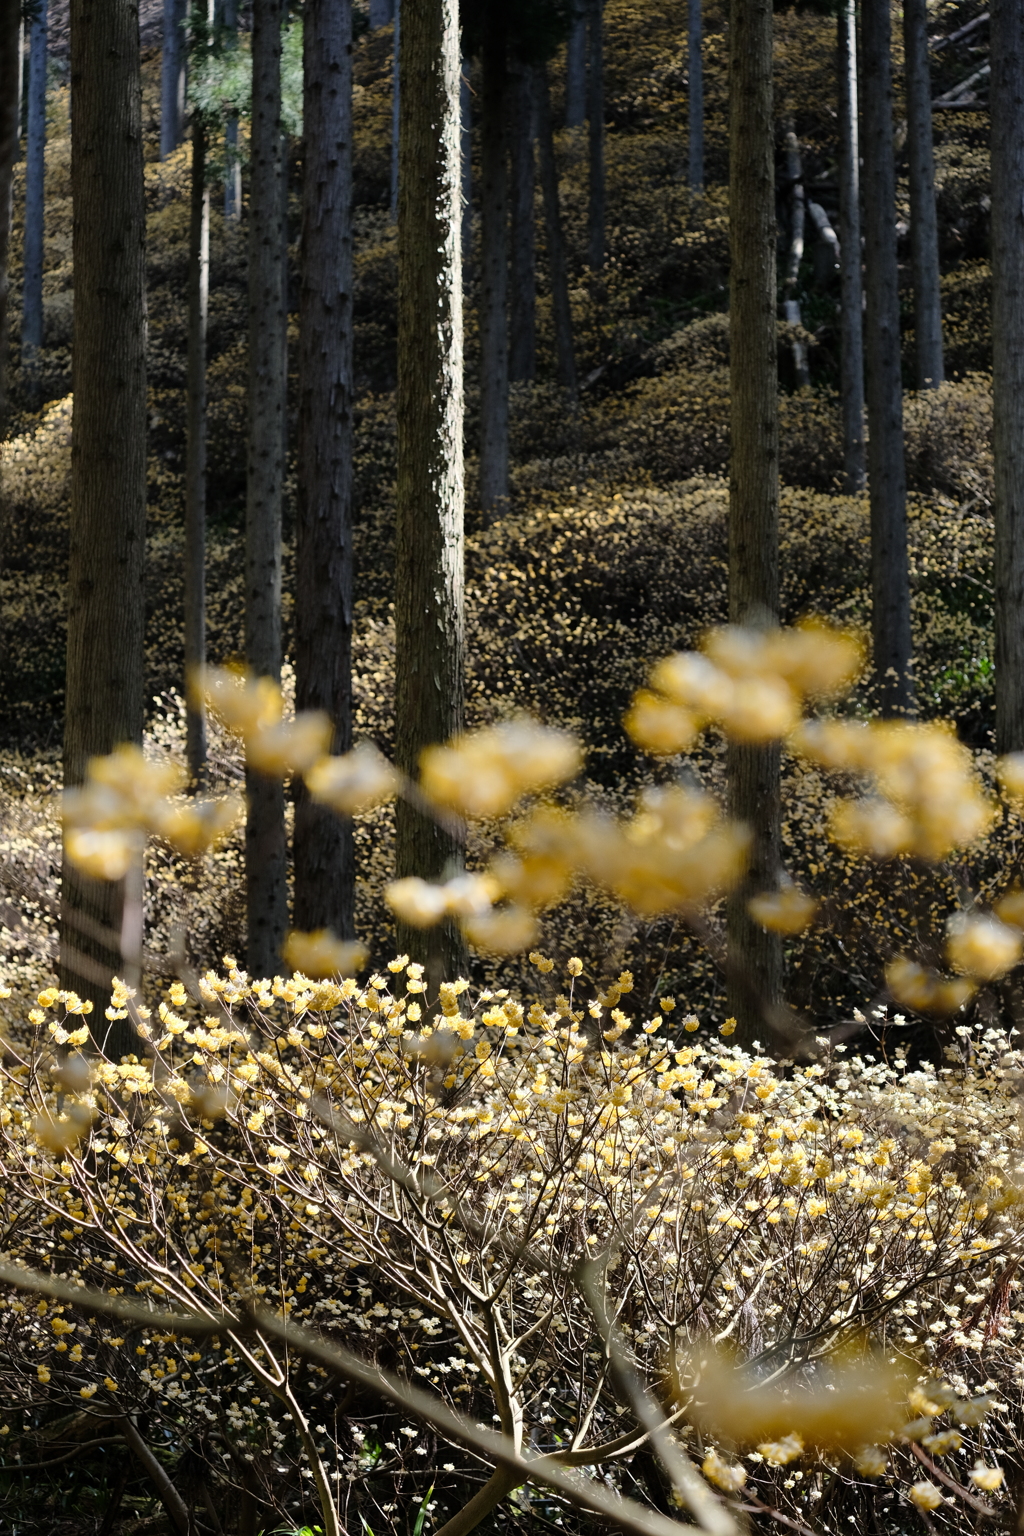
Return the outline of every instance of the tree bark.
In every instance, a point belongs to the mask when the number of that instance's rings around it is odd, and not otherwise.
[[[209,281],[209,236],[210,196],[206,181],[207,129],[198,112],[193,119],[189,251],[189,319],[187,373],[187,419],[184,624],[184,641],[186,681],[206,662],[205,546],[206,530],[207,406],[206,372]],[[189,697],[186,721],[186,760],[190,782],[198,788],[204,778],[207,754],[206,714],[202,704],[195,706]]]
[[[392,118],[392,143],[390,201],[390,216],[393,223],[397,221],[399,208],[400,144],[401,78],[400,58],[401,52],[401,29],[402,9],[400,0],[394,0],[393,55],[392,69],[393,83]]]
[[[776,243],[771,0],[732,0],[730,14],[729,100],[730,104],[730,353],[731,439],[729,505],[729,616],[732,623],[756,627],[777,622],[779,599],[778,526],[778,427],[776,333]],[[754,841],[747,879],[728,901],[729,1007],[737,1018],[738,1038],[748,1046],[781,998],[782,960],[780,939],[753,922],[746,905],[752,894],[777,886],[780,864],[780,756],[778,746],[729,745],[728,795],[730,815],[752,828]]]
[[[33,393],[38,387],[39,354],[43,345],[43,292],[45,160],[46,130],[47,43],[48,25],[46,0],[37,0],[37,8],[32,18],[29,71],[25,182],[23,300],[21,338],[21,356],[23,373]]]
[[[469,77],[471,66],[471,59],[464,54],[461,61],[460,90],[460,135],[462,215],[461,230],[461,250],[463,270],[463,286],[467,286],[472,254],[473,211],[472,206],[472,94]]]
[[[396,633],[395,753],[398,767],[415,777],[421,751],[429,744],[445,740],[461,728],[464,684],[463,419],[459,129],[459,33],[457,0],[407,0],[403,41],[399,250],[395,617]],[[396,867],[398,876],[440,877],[460,868],[464,849],[459,838],[400,800],[396,808]],[[465,950],[455,929],[414,930],[398,925],[398,946],[426,965],[432,980],[456,974],[465,964]]]
[[[864,87],[862,121],[866,294],[866,353],[869,485],[871,516],[872,630],[875,674],[880,706],[885,716],[907,713],[913,707],[909,578],[906,524],[898,279],[896,238],[889,0],[862,0],[862,62]]]
[[[369,7],[369,25],[372,30],[376,30],[392,22],[394,18],[394,0],[370,0]]]
[[[802,318],[798,296],[799,274],[805,247],[806,200],[802,177],[802,159],[796,134],[791,129],[786,136],[786,190],[789,209],[790,236],[783,282],[783,308],[786,322],[802,327]],[[794,339],[791,344],[797,388],[807,387],[810,383],[806,346],[800,339]]]
[[[536,351],[536,298],[534,120],[535,71],[531,65],[516,63],[512,70],[509,97],[509,128],[511,159],[510,239],[511,249],[510,274],[511,301],[510,307],[509,377],[513,381],[529,381],[534,378]]]
[[[919,389],[936,387],[944,381],[937,213],[936,208],[930,77],[928,58],[927,0],[903,0],[908,163],[911,218],[910,225],[914,301],[916,382]]]
[[[13,166],[17,155],[20,123],[19,96],[21,61],[19,41],[21,29],[21,0],[0,0],[0,441],[6,432],[7,418],[9,255],[11,223]]]
[[[281,532],[284,467],[287,360],[285,185],[285,166],[281,114],[281,56],[282,0],[254,0],[252,44],[253,74],[250,150],[249,259],[249,396],[246,543],[246,662],[254,675],[281,679]],[[246,865],[249,973],[254,976],[274,975],[286,927],[286,852],[283,784],[250,770],[247,775]]]
[[[65,786],[81,784],[90,757],[142,739],[144,696],[144,563],[146,492],[146,352],[145,215],[138,10],[131,0],[71,0],[71,49],[74,313],[72,449],[64,761]],[[134,1041],[132,1027],[106,1024],[111,975],[122,967],[119,936],[125,916],[124,885],[90,880],[65,860],[62,879],[60,983],[93,1002],[93,1037],[116,1054]],[[141,889],[141,867],[132,883]]]
[[[163,161],[182,143],[185,109],[186,65],[187,56],[183,28],[186,8],[184,0],[163,0],[163,37],[161,63],[161,104],[160,157]]]
[[[995,0],[991,7],[991,184],[991,253],[993,284],[993,447],[995,482],[995,647],[996,749],[1001,753],[1024,750],[1024,7],[1019,0]]]
[[[698,194],[702,192],[704,183],[704,128],[702,30],[702,0],[688,0],[688,179],[691,192]]]
[[[588,116],[589,162],[588,233],[588,264],[593,273],[603,269],[605,255],[604,87],[603,50],[603,0],[590,0],[589,21]]]
[[[554,150],[550,91],[546,64],[537,65],[536,92],[539,159],[545,218],[545,228],[559,381],[573,402],[576,398],[578,387],[574,353],[565,244],[561,220],[557,172]]]
[[[585,0],[576,0],[573,8],[567,42],[565,112],[565,128],[574,128],[582,125],[587,115],[587,20]]]
[[[856,27],[856,0],[841,0],[837,23],[838,60],[840,249],[841,399],[844,457],[844,490],[856,494],[864,489],[865,477],[863,301]]]
[[[490,5],[485,12],[482,57],[481,166],[481,271],[480,294],[481,400],[480,495],[485,520],[492,521],[506,511],[509,491],[508,458],[508,183],[506,164],[507,37],[505,12],[501,6]]]
[[[241,161],[238,148],[238,114],[233,112],[228,114],[225,124],[225,140],[226,160],[224,184],[224,218],[230,222],[238,221],[241,216],[242,195],[241,184]],[[229,50],[237,49],[238,17],[238,0],[223,0],[223,18],[226,46]]]
[[[334,723],[333,751],[348,751],[352,741],[352,692],[351,669],[353,582],[352,513],[352,460],[353,450],[352,15],[351,0],[306,0],[304,31],[304,141],[302,261],[299,350],[299,492],[296,531],[296,708],[325,710]],[[343,937],[354,936],[355,857],[351,822],[312,801],[300,781],[296,786],[294,846],[294,922],[302,931],[326,927]]]

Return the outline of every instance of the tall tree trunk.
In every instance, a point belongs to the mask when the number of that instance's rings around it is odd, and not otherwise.
[[[395,750],[398,767],[415,777],[421,750],[461,729],[464,679],[463,426],[461,252],[459,194],[459,36],[457,0],[406,0],[403,43],[399,247],[395,616],[396,634]],[[464,849],[456,834],[437,825],[403,800],[396,806],[396,869],[399,876],[441,877],[460,867]],[[417,930],[398,925],[398,946],[428,966],[432,981],[456,974],[465,964],[465,950],[455,929]]]
[[[353,395],[352,366],[353,329],[352,138],[352,0],[306,0],[304,31],[304,167],[300,329],[299,496],[296,529],[296,707],[325,710],[335,724],[333,751],[348,751],[352,738],[351,656],[353,587],[352,514]],[[328,927],[344,938],[354,936],[354,846],[351,822],[316,804],[297,783],[294,842],[294,921],[300,930]]]
[[[778,428],[776,332],[776,242],[771,0],[732,0],[730,11],[729,99],[730,103],[730,355],[731,433],[729,508],[729,617],[734,624],[760,626],[777,622],[779,599],[778,526]],[[729,814],[751,827],[755,839],[747,879],[727,903],[730,1008],[738,1019],[738,1037],[746,1044],[764,1034],[763,1023],[781,998],[782,960],[780,939],[754,923],[746,906],[753,893],[776,887],[780,868],[780,754],[777,746],[730,745],[728,756]]]
[[[605,254],[604,85],[603,50],[603,0],[589,0],[588,136],[589,140],[588,255],[588,265],[593,272],[603,269]]]
[[[512,381],[531,381],[535,373],[536,334],[536,282],[535,261],[534,68],[517,62],[512,68],[508,121],[511,156],[510,242],[511,248],[510,275],[510,308],[509,376]]]
[[[996,748],[999,753],[1024,750],[1024,8],[1019,0],[994,0],[991,9],[991,252],[993,283],[993,448],[995,479],[995,648]]]
[[[469,75],[472,61],[464,54],[461,61],[460,88],[460,135],[462,215],[461,230],[461,248],[464,288],[467,284],[472,256],[472,233],[473,225],[472,202],[472,94]]]
[[[585,0],[574,0],[567,42],[565,108],[565,128],[574,128],[582,125],[587,115],[586,87],[587,83],[587,18]]]
[[[163,35],[161,65],[161,102],[160,159],[166,159],[182,143],[185,106],[186,65],[187,55],[183,30],[185,11],[185,0],[163,0]]]
[[[206,182],[207,128],[200,114],[196,113],[193,120],[189,249],[189,315],[187,377],[187,423],[184,626],[186,680],[206,662],[205,545],[206,534],[207,402],[206,376],[209,279],[209,239],[210,195]],[[189,702],[186,720],[186,759],[190,781],[198,787],[204,777],[207,754],[206,710]]]
[[[43,292],[45,159],[46,129],[47,44],[48,25],[46,0],[37,0],[37,8],[33,16],[31,30],[25,184],[23,298],[21,338],[22,369],[33,392],[38,386],[39,353],[43,345]]]
[[[242,193],[241,188],[241,160],[238,147],[238,114],[233,112],[227,115],[225,126],[224,218],[230,222],[238,221],[241,216]],[[230,50],[237,48],[238,19],[238,0],[223,0],[223,20],[226,47]]]
[[[90,757],[142,739],[144,692],[144,560],[146,493],[146,365],[145,214],[138,7],[131,0],[71,0],[71,51],[74,304],[73,411],[64,762],[65,786],[81,784]],[[93,1001],[93,1036],[116,1052],[131,1045],[133,1030],[106,1022],[111,975],[122,967],[119,934],[124,926],[137,926],[139,912],[126,911],[124,885],[90,880],[65,860],[62,881],[60,983]],[[130,881],[141,897],[141,866]]]
[[[886,716],[905,713],[912,707],[910,600],[906,521],[897,250],[896,241],[889,0],[862,0],[863,111],[862,128],[866,293],[866,355],[869,483],[871,518],[872,632],[875,672],[881,709]]]
[[[250,141],[249,268],[249,398],[246,551],[246,661],[254,675],[281,678],[281,532],[285,445],[287,311],[286,298],[285,160],[281,118],[281,58],[282,0],[254,0],[252,44],[253,75]],[[286,925],[286,849],[283,783],[250,770],[247,775],[246,865],[249,973],[255,977],[275,974]]]
[[[863,306],[856,22],[856,0],[841,0],[837,23],[838,62],[840,247],[841,339],[840,363],[844,461],[844,489],[855,494],[863,490],[865,479]]]
[[[914,300],[916,381],[918,388],[936,387],[943,382],[943,348],[930,77],[928,57],[928,19],[927,0],[904,0],[903,12],[905,59],[905,79],[911,222],[910,227]]]
[[[802,178],[802,159],[796,134],[790,129],[786,136],[785,153],[786,177],[786,193],[789,215],[789,243],[782,287],[784,317],[787,323],[802,327],[802,318],[798,296],[799,286],[799,274],[805,247],[806,199]],[[795,338],[791,343],[796,387],[802,388],[810,385],[806,346],[801,340]]]
[[[394,18],[395,5],[394,0],[370,0],[369,7],[369,25],[372,30],[376,30],[392,22]]]
[[[6,433],[7,419],[9,254],[11,225],[13,166],[17,157],[20,121],[19,107],[21,7],[20,0],[0,0],[0,442]]]
[[[400,149],[401,77],[401,29],[402,11],[401,0],[394,0],[393,57],[392,66],[393,88],[392,111],[392,138],[390,200],[390,215],[392,223],[397,220],[399,207]]]
[[[508,393],[509,371],[508,348],[508,182],[506,162],[507,41],[505,11],[494,4],[485,11],[482,57],[481,163],[481,271],[480,294],[481,401],[480,495],[485,519],[491,521],[506,511],[509,491],[508,470]]]
[[[539,159],[545,218],[545,226],[559,382],[574,402],[578,391],[573,341],[566,254],[560,209],[557,172],[554,150],[552,117],[547,66],[542,64],[537,66],[536,93]]]
[[[688,179],[691,192],[698,194],[704,189],[704,134],[702,0],[688,0]]]

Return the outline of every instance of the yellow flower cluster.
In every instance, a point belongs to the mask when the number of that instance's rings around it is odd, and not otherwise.
[[[785,738],[798,723],[805,700],[825,698],[846,692],[863,666],[863,647],[850,635],[817,621],[808,621],[790,630],[757,630],[728,625],[708,632],[701,652],[676,653],[660,661],[651,674],[650,688],[636,693],[624,723],[638,746],[659,756],[688,751],[705,725],[715,724],[736,741],[757,743]]]

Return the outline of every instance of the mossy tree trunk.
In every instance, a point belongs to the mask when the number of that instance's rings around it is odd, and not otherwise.
[[[246,584],[245,629],[246,661],[253,674],[281,679],[281,527],[284,470],[287,357],[285,183],[286,172],[281,117],[281,35],[283,15],[282,0],[255,0],[253,9],[249,227],[249,393],[245,578]],[[250,770],[247,774],[246,875],[249,974],[271,977],[277,969],[286,925],[286,850],[283,784]]]
[[[919,389],[937,387],[944,378],[938,231],[935,186],[930,74],[928,56],[928,0],[903,0],[907,142],[911,220],[910,229],[914,302],[916,384]]]
[[[71,55],[74,308],[72,467],[68,571],[64,781],[69,787],[82,783],[90,757],[142,739],[144,696],[144,562],[146,495],[146,352],[145,213],[138,9],[132,0],[71,0]],[[135,1032],[123,1024],[109,1028],[104,1017],[113,973],[122,970],[122,928],[139,932],[142,870],[129,876],[132,910],[126,911],[124,884],[93,881],[64,861],[61,907],[61,983],[93,1001],[93,1037],[115,1053],[131,1047]]]
[[[868,433],[868,472],[871,518],[872,624],[873,660],[879,705],[886,716],[907,714],[913,707],[909,578],[902,401],[891,68],[891,30],[889,0],[862,0],[862,53],[863,87],[862,134],[866,294],[866,365]]]
[[[352,691],[351,668],[353,583],[352,518],[353,390],[352,79],[352,0],[306,0],[304,19],[304,135],[302,265],[299,352],[299,494],[296,530],[296,706],[326,711],[334,723],[333,751],[348,751],[352,737]],[[345,938],[354,935],[354,847],[351,822],[314,803],[299,782],[296,786],[294,846],[294,918],[297,929],[330,928]]]
[[[1001,753],[1024,750],[1024,7],[1019,0],[994,0],[991,9],[991,173],[992,195],[991,224],[993,295],[993,447],[995,482],[995,646],[996,748]]]
[[[857,60],[855,0],[841,0],[837,20],[839,125],[840,275],[841,309],[840,380],[843,429],[844,489],[854,494],[863,490],[865,478],[863,303]]]
[[[399,253],[395,614],[396,638],[395,750],[398,767],[415,777],[422,748],[446,739],[462,725],[464,662],[463,427],[459,76],[460,66],[457,0],[407,0],[403,20],[398,249]],[[396,809],[396,868],[399,876],[441,877],[462,866],[462,841],[401,800]],[[456,973],[464,966],[464,948],[453,929],[424,931],[399,927],[398,946],[427,965],[432,979]]]
[[[729,618],[735,624],[758,626],[777,622],[779,597],[778,530],[778,437],[776,309],[776,239],[771,0],[731,0],[730,19],[729,90],[730,107],[730,354],[731,434],[729,506]],[[756,1037],[766,1040],[764,1021],[781,997],[782,959],[779,938],[758,927],[746,906],[751,894],[777,886],[780,860],[780,755],[777,746],[730,745],[728,759],[729,814],[750,826],[755,840],[747,879],[727,903],[729,1006],[736,1017],[738,1038],[747,1045]]]

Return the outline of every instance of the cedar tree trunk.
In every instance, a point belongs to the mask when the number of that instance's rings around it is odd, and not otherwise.
[[[510,313],[509,376],[512,381],[529,381],[534,378],[536,350],[536,290],[534,202],[535,198],[534,117],[535,70],[527,64],[516,63],[511,72],[511,89],[509,93],[509,129],[511,169],[510,230],[511,255],[510,268]]]
[[[920,388],[936,387],[944,381],[937,213],[936,209],[930,75],[928,59],[928,0],[903,0],[908,159],[911,220],[910,225],[914,302],[916,384]]]
[[[885,716],[905,714],[912,708],[911,639],[900,350],[900,320],[895,213],[895,178],[892,109],[889,0],[862,0],[863,113],[862,134],[866,292],[866,356],[869,484],[871,519],[872,629],[875,674],[880,706]]]
[[[537,66],[536,94],[539,159],[545,219],[545,227],[559,382],[573,401],[576,397],[578,387],[574,353],[565,243],[561,220],[557,172],[554,150],[549,82],[546,64]]]
[[[209,240],[210,196],[206,181],[207,129],[198,112],[193,119],[189,251],[189,289],[187,387],[186,515],[184,593],[184,640],[186,680],[206,662],[205,550],[206,530],[207,394],[206,384],[209,281]],[[207,756],[206,716],[201,703],[197,709],[190,701],[186,719],[186,759],[190,782],[198,788],[204,776]]]
[[[353,584],[352,521],[353,388],[352,379],[352,0],[306,0],[304,27],[304,141],[302,257],[299,352],[299,491],[296,530],[296,708],[325,710],[334,723],[333,751],[348,751],[352,737],[351,659]],[[296,785],[294,848],[294,922],[302,931],[325,927],[346,938],[354,935],[354,848],[351,822],[312,801],[300,780]]]
[[[142,739],[144,696],[144,562],[146,495],[146,343],[145,214],[138,7],[131,0],[71,0],[71,50],[74,306],[72,470],[69,539],[64,778],[67,787],[82,783],[90,757]],[[61,908],[61,984],[93,1001],[93,1037],[115,1054],[132,1046],[134,1030],[104,1021],[112,974],[122,969],[122,929],[139,930],[142,868],[131,873],[132,907],[126,906],[124,884],[93,881],[64,861]]]
[[[481,262],[480,309],[481,397],[480,497],[485,520],[492,521],[506,510],[509,490],[508,473],[509,412],[508,309],[508,183],[506,161],[507,39],[504,11],[493,4],[485,11],[482,56],[481,162]]]
[[[414,777],[422,749],[461,729],[464,667],[463,420],[459,119],[460,54],[457,0],[406,0],[403,39],[399,248],[395,618],[396,634],[395,754],[398,767]],[[455,832],[440,827],[403,800],[396,806],[396,867],[398,876],[442,877],[460,868],[464,847]],[[463,944],[454,929],[410,930],[399,924],[398,947],[428,966],[432,981],[456,974],[465,963]]]
[[[588,111],[589,167],[588,230],[588,265],[595,273],[603,268],[605,256],[605,180],[604,157],[604,79],[603,56],[603,0],[590,0],[589,27]]]
[[[285,447],[287,336],[286,293],[285,166],[281,114],[281,56],[282,0],[254,0],[252,44],[253,70],[249,223],[249,401],[245,570],[246,592],[245,619],[246,663],[254,675],[281,678],[281,529]],[[286,927],[286,852],[283,784],[250,770],[247,774],[246,870],[249,974],[257,978],[275,974]]]
[[[862,492],[865,482],[864,374],[862,255],[860,200],[860,168],[855,0],[841,0],[837,21],[839,130],[840,308],[841,339],[840,374],[844,461],[844,490],[853,493]]]
[[[731,623],[755,626],[777,622],[779,597],[778,528],[778,435],[776,309],[776,241],[771,0],[732,0],[730,14],[729,100],[730,104],[730,353],[731,439],[729,505],[729,615]],[[730,815],[752,828],[754,843],[747,879],[728,901],[727,916],[730,1009],[737,1016],[739,1037],[747,1046],[758,1034],[764,1040],[763,1022],[781,998],[782,960],[780,939],[754,923],[746,907],[751,894],[777,886],[780,862],[780,755],[778,746],[729,745],[728,792]]]
[[[43,307],[44,213],[48,18],[46,0],[37,0],[37,8],[32,18],[29,69],[25,185],[23,299],[21,336],[22,366],[28,382],[35,388],[38,382],[39,353],[43,345]]]
[[[689,0],[688,11],[688,177],[691,192],[698,194],[704,189],[704,129],[702,31],[702,0]]]

